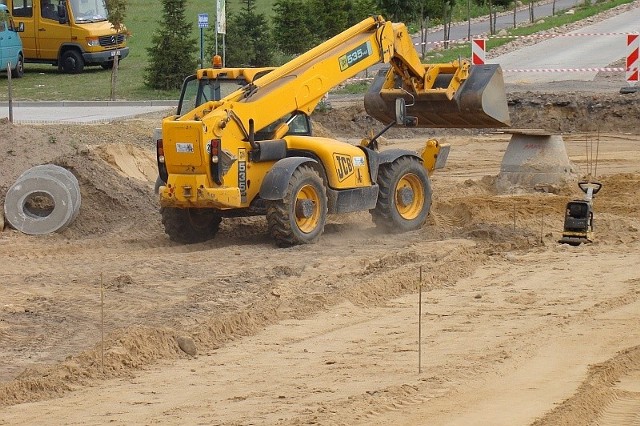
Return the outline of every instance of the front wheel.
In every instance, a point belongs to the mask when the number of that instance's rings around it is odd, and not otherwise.
[[[24,74],[24,60],[22,55],[19,55],[18,60],[15,67],[12,69],[11,74],[13,78],[22,78]]]
[[[281,200],[268,201],[266,215],[270,234],[281,248],[295,245],[313,243],[317,241],[324,230],[327,214],[327,200],[326,189],[322,179],[312,167],[302,165],[295,170],[289,182],[285,197]]]
[[[378,177],[379,193],[376,208],[371,212],[374,223],[379,227],[391,232],[405,232],[415,230],[421,227],[425,222],[430,209],[432,192],[428,175],[422,164],[416,157],[402,157],[390,163],[381,166]]]
[[[212,239],[218,231],[222,219],[214,210],[210,209],[180,208],[164,207],[160,210],[165,231],[172,241],[181,243],[190,244],[202,242]]]
[[[66,73],[73,74],[79,74],[83,72],[84,66],[84,61],[82,55],[76,50],[68,50],[61,54],[59,68]]]

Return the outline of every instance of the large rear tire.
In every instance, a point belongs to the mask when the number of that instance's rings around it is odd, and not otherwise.
[[[212,239],[218,231],[222,218],[211,209],[197,209],[164,207],[160,209],[165,230],[171,241],[188,244],[203,242]]]
[[[289,182],[285,197],[281,200],[275,200],[267,202],[267,220],[270,234],[281,248],[295,245],[313,243],[317,241],[323,232],[327,216],[327,200],[326,189],[320,176],[312,167],[302,165],[295,170]]]
[[[387,231],[399,233],[419,229],[425,222],[430,209],[432,192],[428,174],[419,159],[411,157],[401,157],[393,162],[380,167],[378,179],[379,193],[376,208],[371,212],[374,223]]]

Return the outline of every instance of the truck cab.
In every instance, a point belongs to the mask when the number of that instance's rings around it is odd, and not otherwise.
[[[7,8],[4,4],[0,4],[0,71],[5,71],[11,68],[11,76],[15,78],[19,78],[23,76],[24,72],[24,55],[22,42],[18,33],[21,28],[15,25],[13,20],[10,15]]]
[[[85,66],[101,66],[106,69],[112,68],[115,55],[122,59],[128,56],[129,49],[126,45],[126,35],[115,31],[109,21],[104,0],[0,0],[0,4],[4,2],[18,25],[23,25],[24,31],[22,35],[25,62],[56,64],[60,71],[77,74],[82,72]]]

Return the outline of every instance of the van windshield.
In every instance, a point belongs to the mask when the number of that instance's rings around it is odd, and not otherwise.
[[[106,21],[108,16],[104,0],[71,0],[70,3],[73,15],[76,23],[82,23]]]

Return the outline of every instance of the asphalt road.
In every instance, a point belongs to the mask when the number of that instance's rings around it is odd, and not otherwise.
[[[89,101],[83,102],[65,102],[13,102],[13,123],[20,123],[42,124],[51,123],[87,124],[108,122],[153,112],[169,111],[177,106],[177,101],[142,101],[138,102],[120,101],[98,102]],[[9,108],[8,103],[0,103],[0,118],[9,118]]]
[[[531,84],[572,80],[587,81],[593,81],[599,70],[627,56],[628,50],[627,46],[626,33],[638,32],[640,28],[640,8],[636,8],[624,13],[582,28],[567,35],[541,41],[533,45],[487,60],[488,63],[499,63],[505,73],[505,82],[513,84]],[[575,34],[605,34],[614,33],[610,35],[584,36],[571,36]],[[576,71],[590,67],[591,71]],[[626,81],[620,81],[622,87]]]

